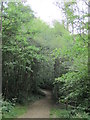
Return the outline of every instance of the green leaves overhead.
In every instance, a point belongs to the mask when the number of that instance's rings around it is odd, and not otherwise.
[[[30,7],[27,6],[20,3],[17,3],[11,2],[9,3],[5,3],[3,7],[2,18],[3,27],[2,28],[2,34],[3,34],[2,38],[3,46],[2,44],[3,59],[2,64],[3,62],[3,95],[5,99],[9,99],[10,100],[13,98],[17,98],[17,102],[22,103],[29,100],[33,95],[39,94],[40,90],[38,89],[42,88],[46,88],[53,89],[56,99],[61,101],[68,100],[69,103],[72,104],[72,102],[76,103],[77,107],[79,105],[83,106],[83,101],[85,102],[84,107],[85,105],[87,109],[88,108],[90,107],[87,103],[86,105],[87,100],[86,99],[90,100],[89,94],[90,92],[89,87],[90,85],[87,72],[88,72],[87,66],[88,60],[88,35],[83,30],[83,28],[87,30],[88,24],[87,22],[84,26],[84,24],[80,20],[81,20],[79,15],[75,15],[73,9],[73,5],[77,3],[65,3],[64,6],[65,7],[64,11],[68,19],[64,22],[60,23],[56,21],[53,22],[53,27],[51,27],[42,21],[38,18],[35,17],[33,12]],[[66,28],[65,22],[69,23],[73,28],[73,23],[75,19],[79,19],[79,26],[82,24],[82,25],[79,29],[79,33],[78,31],[77,34],[70,34],[69,29]],[[87,16],[83,15],[83,19]],[[82,32],[80,32],[81,29]]]
[[[30,40],[29,42],[29,38],[33,41],[34,32],[37,32],[32,28],[29,26],[32,25],[32,21],[35,19],[32,11],[29,6],[24,6],[24,5],[20,3],[16,3],[12,2],[14,3],[8,3],[3,9],[3,48],[3,69],[3,94],[6,100],[7,99],[11,99],[14,97],[16,97],[18,102],[23,102],[23,99],[21,99],[21,94],[22,92],[22,95],[24,91],[27,93],[23,96],[26,97],[29,95],[27,94],[31,94],[34,89],[32,86],[34,83],[36,86],[35,80],[34,82],[33,79],[34,66],[36,66],[36,62],[37,63],[44,59],[43,55],[40,52],[40,48],[35,46],[33,43],[33,46]],[[23,91],[24,90],[19,90],[20,87],[24,88],[26,89]],[[29,84],[27,89],[25,88],[26,86],[28,84]],[[33,83],[31,85],[31,81],[33,81]],[[12,92],[12,93],[10,92],[11,90]],[[6,80],[7,77],[7,82]],[[18,91],[21,91],[21,93],[20,92]],[[24,83],[25,80],[25,84]],[[11,85],[12,83],[12,87]],[[13,86],[13,90],[12,88]],[[9,93],[11,94],[8,94]]]

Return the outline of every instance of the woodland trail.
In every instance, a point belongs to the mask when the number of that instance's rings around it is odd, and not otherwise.
[[[46,97],[41,99],[37,101],[31,105],[30,105],[28,110],[27,113],[26,113],[23,115],[18,118],[50,118],[50,110],[53,106],[54,104],[52,98],[51,100],[52,97],[51,92],[47,90],[42,90],[46,95]]]

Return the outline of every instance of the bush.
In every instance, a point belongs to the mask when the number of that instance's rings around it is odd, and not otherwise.
[[[10,113],[11,111],[15,106],[15,99],[12,99],[13,102],[5,100],[5,102],[2,98],[0,101],[1,107],[1,111],[3,118],[6,113]]]

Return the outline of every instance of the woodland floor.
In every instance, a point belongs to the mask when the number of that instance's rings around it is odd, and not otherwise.
[[[43,90],[43,91],[46,95],[47,96],[35,102],[31,105],[30,105],[28,110],[27,113],[26,113],[18,118],[50,118],[50,111],[53,106],[54,106],[54,101],[53,103],[51,92],[47,90]]]

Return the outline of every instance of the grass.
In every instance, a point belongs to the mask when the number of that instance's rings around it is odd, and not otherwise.
[[[9,112],[4,114],[3,117],[4,118],[16,118],[21,115],[23,115],[26,111],[27,113],[28,108],[27,104],[26,106],[17,105]]]
[[[23,104],[25,105],[16,104],[14,108],[13,106],[10,111],[11,112],[6,112],[3,114],[3,118],[16,118],[22,115],[28,111],[28,107],[30,103],[31,104],[36,101],[44,97],[45,96],[38,95],[34,95],[32,96],[27,100],[29,101]]]
[[[50,114],[51,118],[54,116],[56,116],[56,118],[69,118],[69,112],[67,110],[63,109],[59,109],[53,108],[52,110],[51,108],[51,113]]]
[[[57,118],[70,118],[68,119],[73,118],[82,118],[82,120],[90,120],[90,116],[86,113],[82,111],[74,110],[69,110],[57,108],[52,108],[50,114],[50,118],[56,117]]]

